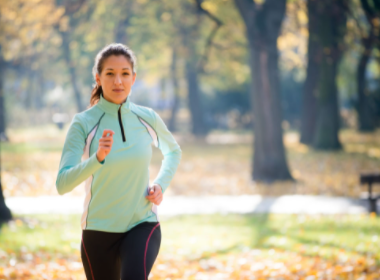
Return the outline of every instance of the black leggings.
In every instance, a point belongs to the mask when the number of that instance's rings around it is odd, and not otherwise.
[[[125,233],[114,233],[91,230],[83,230],[82,234],[81,251],[82,260],[87,280],[147,280],[150,272],[158,254],[161,241],[161,232],[159,222],[143,222]]]

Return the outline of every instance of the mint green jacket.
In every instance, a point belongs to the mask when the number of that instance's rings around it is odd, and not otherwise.
[[[82,229],[87,229],[111,232],[125,232],[143,222],[158,222],[157,206],[146,199],[149,185],[149,166],[152,155],[152,143],[161,150],[164,157],[159,173],[153,182],[160,185],[164,194],[176,171],[180,161],[182,152],[179,146],[158,114],[150,108],[136,105],[130,101],[130,97],[122,104],[116,104],[108,101],[101,96],[99,102],[85,111],[75,115],[72,121],[67,134],[63,149],[56,182],[57,192],[62,195],[69,192],[85,180],[85,198],[81,224]],[[96,155],[98,144],[104,129],[110,129],[114,131],[112,148],[110,152],[102,162],[98,161]]]

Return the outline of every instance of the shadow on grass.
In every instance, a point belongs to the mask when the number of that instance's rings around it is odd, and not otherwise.
[[[357,250],[348,246],[337,244],[333,242],[323,242],[302,237],[294,235],[289,235],[288,233],[287,237],[289,237],[297,241],[301,244],[313,245],[318,246],[325,246],[336,249],[344,249],[345,251],[355,253],[361,255],[369,255],[376,256],[376,253],[367,251]]]
[[[286,252],[292,252],[304,257],[317,257],[326,261],[336,261],[335,256],[343,248],[347,253],[351,253],[365,257],[369,256],[375,258],[376,265],[380,264],[379,256],[375,252],[354,249],[356,245],[363,241],[356,235],[357,228],[353,225],[349,225],[350,221],[344,221],[342,226],[336,222],[328,220],[326,221],[311,221],[307,224],[298,225],[296,220],[292,217],[284,216],[284,222],[281,220],[271,219],[271,214],[246,214],[240,216],[244,218],[244,223],[239,225],[250,228],[250,239],[249,243],[245,243],[238,241],[228,247],[210,252],[204,253],[198,260],[211,257],[217,255],[224,255],[235,251],[239,252],[243,247],[248,245],[252,249],[266,249],[264,250],[274,249]],[[338,244],[337,242],[325,241],[319,241],[318,236],[313,233],[320,232],[328,234],[332,233],[337,234],[337,230],[341,235],[352,233],[352,240],[350,239],[344,244]],[[267,240],[272,237],[280,238],[287,237],[294,246],[288,244],[284,246],[272,244]],[[376,228],[370,226],[364,221],[360,222],[360,231],[367,231],[371,233],[376,232]],[[317,246],[326,247],[326,249],[331,250],[331,254],[322,254],[311,249],[313,245]],[[298,230],[298,226],[301,226],[306,235],[310,233],[310,238],[298,236],[294,231]],[[298,245],[304,245],[308,247],[299,250]],[[283,230],[283,227],[287,227],[286,234]],[[239,226],[238,224],[231,224],[231,226]],[[291,225],[286,225],[287,222]]]
[[[267,212],[262,214],[258,215],[258,220],[259,226],[255,227],[256,232],[255,236],[252,241],[251,246],[255,248],[262,246],[264,244],[264,240],[269,236],[267,235],[272,235],[277,232],[268,226],[268,222],[270,215],[271,214]],[[274,198],[273,200],[267,201],[266,201],[264,206],[264,200],[261,200],[261,201],[256,207],[253,211],[254,212],[261,208],[265,206],[265,207],[269,209],[272,207],[276,200]]]

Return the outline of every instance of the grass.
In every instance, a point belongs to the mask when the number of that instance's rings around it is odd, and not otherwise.
[[[57,215],[44,214],[40,215],[34,215],[16,216],[13,221],[10,222],[2,227],[0,235],[0,248],[7,252],[20,252],[27,251],[32,253],[36,253],[42,251],[49,253],[54,253],[58,252],[62,254],[72,254],[79,250],[78,239],[80,236],[79,215]]]
[[[380,226],[380,219],[371,219],[365,216],[331,216],[333,217],[294,215],[205,215],[203,216],[187,216],[175,218],[164,223],[164,228],[168,232],[166,248],[180,248],[196,254],[202,253],[225,252],[240,250],[245,247],[266,249],[275,248],[313,256],[318,255],[325,258],[330,259],[343,249],[353,256],[371,254],[379,263],[380,259],[380,238],[379,234]],[[320,247],[317,251],[315,246]]]
[[[347,275],[346,271],[357,272],[365,279],[378,279],[380,270],[380,219],[373,216],[361,215],[349,216],[262,215],[234,215],[187,215],[168,218],[161,217],[162,242],[159,255],[152,272],[153,279],[219,279],[215,277],[224,273],[227,278],[220,279],[250,279],[254,275],[261,279],[269,279],[267,273],[274,270],[280,273],[277,268],[282,265],[288,267],[293,276],[280,279],[295,279],[296,275],[316,275],[321,266],[333,270],[332,279],[356,279],[356,274]],[[12,222],[2,227],[0,235],[0,279],[84,279],[79,250],[81,230],[79,225],[80,215],[57,215],[45,214],[18,216]]]
[[[265,215],[187,215],[168,218],[163,217],[161,224],[163,239],[161,250],[164,254],[179,254],[191,258],[203,257],[213,253],[239,252],[243,247],[267,249],[274,248],[310,255],[318,255],[327,259],[344,250],[353,256],[372,255],[380,265],[380,219],[363,215],[348,216],[314,216],[277,214]],[[2,227],[0,237],[1,250],[8,252],[22,252],[25,248],[29,252],[35,253],[42,250],[50,253],[73,254],[79,250],[80,234],[80,215],[61,215],[42,214],[38,215],[17,216],[14,221]]]

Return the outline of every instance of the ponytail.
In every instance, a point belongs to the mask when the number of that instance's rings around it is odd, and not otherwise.
[[[96,83],[93,89],[92,89],[90,101],[90,105],[87,107],[89,108],[93,106],[100,100],[100,96],[103,92],[102,87],[100,86]]]

